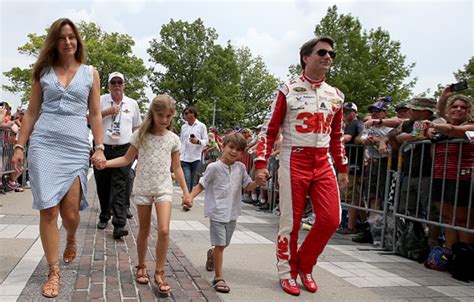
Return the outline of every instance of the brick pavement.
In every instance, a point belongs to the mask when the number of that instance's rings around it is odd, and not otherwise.
[[[112,236],[113,228],[110,222],[106,230],[97,230],[96,226],[98,218],[99,204],[95,188],[95,184],[92,180],[89,184],[88,198],[90,207],[81,213],[81,222],[77,233],[78,255],[73,263],[67,264],[61,261],[61,275],[60,294],[56,300],[63,301],[203,301],[221,301],[206,279],[195,269],[180,249],[171,239],[167,255],[167,263],[165,269],[165,277],[172,289],[171,295],[160,296],[153,282],[154,268],[154,254],[156,239],[156,232],[151,232],[148,245],[149,249],[146,257],[148,270],[151,281],[148,285],[142,285],[135,282],[134,277],[137,262],[136,239],[138,231],[138,223],[137,216],[128,220],[127,227],[129,235],[120,240],[114,240]],[[44,256],[17,301],[52,301],[40,296],[41,287],[46,279],[47,271],[47,265]],[[61,258],[65,243],[65,231],[61,228],[61,237],[60,252]],[[152,221],[152,230],[156,230],[156,220]]]

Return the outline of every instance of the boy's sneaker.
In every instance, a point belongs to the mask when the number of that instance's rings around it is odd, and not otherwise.
[[[360,233],[356,236],[352,238],[352,241],[358,243],[368,243],[373,244],[373,239],[370,230],[365,230],[364,232]]]

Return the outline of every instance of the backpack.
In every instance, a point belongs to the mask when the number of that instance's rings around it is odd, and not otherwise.
[[[457,242],[452,246],[453,256],[451,267],[451,273],[452,277],[460,281],[469,282],[469,280],[474,280],[474,247],[472,244],[468,244],[461,242]]]
[[[447,271],[451,262],[453,253],[450,249],[438,246],[435,246],[430,252],[428,256],[428,257],[424,263],[424,266],[427,268],[440,271]]]
[[[395,247],[395,252],[403,257],[411,259],[421,263],[425,261],[430,251],[428,243],[428,237],[425,231],[423,226],[420,222],[398,218],[396,222],[397,226],[396,240]]]

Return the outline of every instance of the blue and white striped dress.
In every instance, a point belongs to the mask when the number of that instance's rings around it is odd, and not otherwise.
[[[62,200],[76,178],[80,177],[81,191],[80,210],[85,209],[88,205],[86,198],[87,188],[87,173],[89,165],[89,155],[90,147],[88,139],[89,130],[87,126],[86,114],[88,109],[88,100],[93,81],[92,72],[92,66],[81,65],[70,83],[66,88],[61,85],[52,67],[42,75],[40,79],[42,90],[42,104],[40,116],[34,126],[28,151],[28,163],[30,180],[33,196],[33,209],[39,210],[54,207]]]

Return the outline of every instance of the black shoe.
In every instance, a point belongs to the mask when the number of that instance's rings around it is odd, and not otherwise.
[[[104,221],[99,221],[97,225],[97,229],[101,229],[101,230],[106,228],[108,224],[108,222],[107,221],[103,222]]]
[[[190,208],[188,206],[184,205],[182,205],[182,209],[185,213],[186,212],[190,211]]]
[[[130,209],[130,208],[127,207],[126,209],[126,213],[127,219],[129,219],[133,218],[133,215]]]
[[[256,210],[259,211],[263,211],[268,210],[270,209],[270,205],[267,203],[266,203],[262,205]]]
[[[121,237],[126,236],[128,235],[128,231],[123,228],[115,228],[113,232],[113,238],[116,239],[121,239]]]
[[[367,230],[363,232],[352,238],[352,241],[358,243],[368,243],[373,244],[373,239],[370,230]]]

